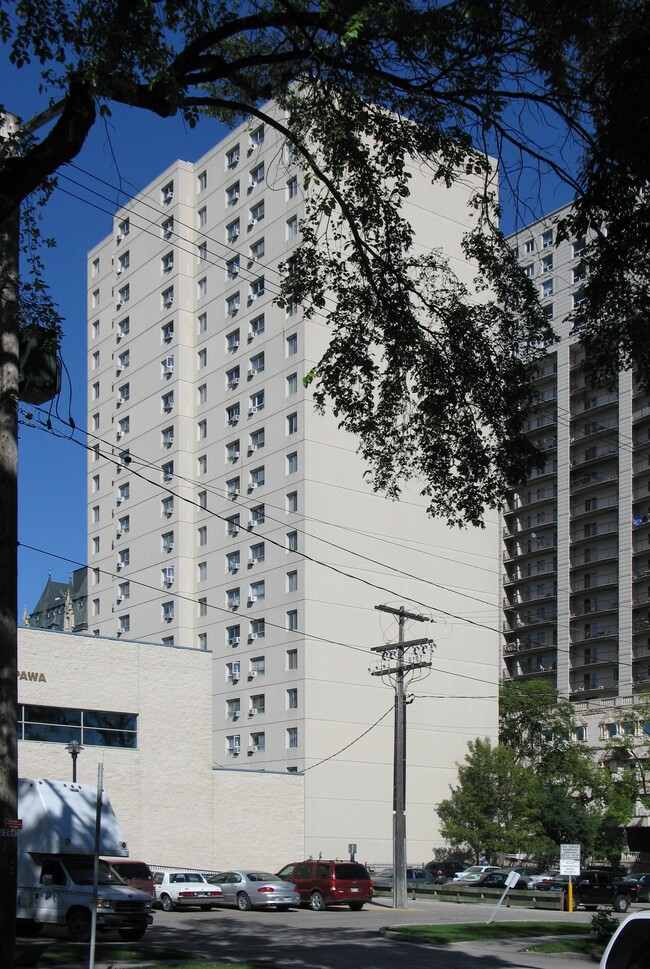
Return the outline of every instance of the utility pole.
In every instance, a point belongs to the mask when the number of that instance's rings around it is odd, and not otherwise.
[[[375,609],[397,616],[399,632],[398,643],[373,647],[372,650],[382,654],[380,664],[369,672],[374,676],[388,676],[394,687],[395,695],[393,779],[393,908],[406,908],[408,903],[406,876],[406,713],[405,676],[418,669],[430,668],[432,664],[430,658],[433,642],[427,638],[404,641],[404,628],[406,620],[425,622],[431,621],[429,617],[407,612],[403,606],[398,609],[379,604]],[[408,659],[406,653],[411,650],[415,651],[413,659]]]

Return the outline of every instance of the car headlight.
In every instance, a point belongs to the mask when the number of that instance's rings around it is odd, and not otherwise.
[[[97,901],[97,909],[113,909],[113,901],[109,899],[103,898],[102,896],[98,896]]]

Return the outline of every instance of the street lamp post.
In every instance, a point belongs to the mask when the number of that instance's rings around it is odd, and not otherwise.
[[[84,749],[82,745],[80,745],[78,741],[75,740],[66,745],[66,750],[70,753],[72,760],[72,780],[75,784],[77,780],[77,759],[80,751]]]

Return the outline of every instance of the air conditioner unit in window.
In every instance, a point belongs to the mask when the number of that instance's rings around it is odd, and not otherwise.
[[[116,342],[118,342],[118,344],[121,340],[123,335],[122,332],[118,331],[116,334]]]
[[[256,594],[251,594],[249,597],[249,601],[252,603],[257,601],[258,597]]]
[[[257,708],[255,707],[251,707],[249,711],[249,715],[253,716],[257,714],[258,712]]]
[[[171,517],[173,513],[173,509],[166,509],[165,512],[165,517],[169,518]]]
[[[240,643],[240,636],[236,636],[229,639],[229,645],[234,646],[239,645]]]
[[[227,535],[235,537],[238,533],[238,527],[234,525],[230,525],[227,530]]]
[[[118,364],[116,367],[116,375],[120,374],[124,369],[124,367],[122,364]]]
[[[119,266],[117,269],[116,274],[119,275],[124,271],[124,267],[123,266]]]
[[[228,602],[229,608],[234,609],[239,607],[240,603],[239,597],[235,599],[232,599],[229,603]]]
[[[122,233],[120,232],[118,232],[116,236],[116,242],[118,243],[122,241],[123,237]]]
[[[252,754],[253,753],[258,751],[258,745],[251,745],[249,746],[249,750]]]
[[[251,670],[248,675],[251,679],[256,677],[257,675],[257,671],[255,670]]]
[[[233,500],[238,497],[240,493],[238,488],[234,490],[229,492],[228,493],[227,497]]]
[[[231,679],[233,683],[234,683],[238,682],[240,678],[240,674],[237,672],[233,672],[231,675]]]
[[[236,340],[234,341],[228,345],[228,350],[233,351],[238,349],[240,344],[239,341],[240,340]]]
[[[169,582],[173,581],[174,577],[174,567],[166,567],[164,570],[165,580]]]
[[[124,564],[120,561],[119,560],[116,564],[116,570],[118,571],[122,569],[122,564]]]
[[[124,496],[122,495],[118,495],[116,499],[116,502],[118,505],[122,503],[124,499]]]
[[[238,423],[239,418],[235,416],[229,418],[227,422],[229,426],[234,426]]]
[[[233,389],[237,387],[239,383],[240,382],[238,377],[232,379],[228,381],[228,387],[229,389]]]
[[[240,748],[232,746],[228,748],[228,754],[235,756],[238,756],[240,752]]]
[[[235,564],[232,564],[228,566],[228,572],[233,574],[239,571],[239,565]]]
[[[124,596],[120,594],[120,595],[117,596],[116,601],[117,603],[121,603],[124,599]]]
[[[122,537],[122,531],[120,530],[119,529],[116,533],[116,538],[118,539]]]
[[[123,432],[120,430],[118,430],[116,435],[116,439],[119,441],[122,437],[123,436]]]
[[[124,303],[120,300],[119,299],[116,303],[116,310],[118,310],[118,311],[122,308],[123,304]]]

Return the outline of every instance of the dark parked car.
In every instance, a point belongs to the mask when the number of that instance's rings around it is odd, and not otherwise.
[[[342,861],[310,860],[287,865],[278,872],[278,877],[295,885],[303,904],[308,904],[313,911],[321,911],[332,905],[346,904],[353,910],[358,911],[373,898],[373,888],[371,879],[367,870],[362,864]]]
[[[475,876],[472,878],[465,878],[461,877],[447,882],[442,890],[451,892],[458,891],[471,890],[479,888],[502,889],[506,887],[506,880],[511,873],[509,870],[492,870]],[[519,890],[528,888],[528,881],[526,877],[519,875],[515,886],[511,886]]]
[[[623,884],[628,883],[634,885],[637,890],[637,901],[646,902],[650,901],[650,874],[646,873],[640,873],[636,875],[632,874],[620,879]]]
[[[415,890],[421,887],[433,883],[433,878],[432,873],[425,868],[420,868],[406,867],[406,885],[409,890]],[[393,883],[394,873],[392,868],[387,868],[373,874],[372,879],[374,888],[393,888]]]
[[[431,872],[434,883],[441,884],[453,878],[458,873],[464,871],[467,867],[465,863],[458,861],[431,861],[424,866],[426,870]]]
[[[611,871],[590,869],[581,871],[579,876],[573,876],[573,900],[574,908],[581,906],[587,909],[595,909],[600,905],[606,905],[621,913],[626,912],[632,902],[637,901],[637,891],[635,886],[613,875]],[[567,891],[569,876],[559,874],[553,880],[550,887],[551,891]]]

